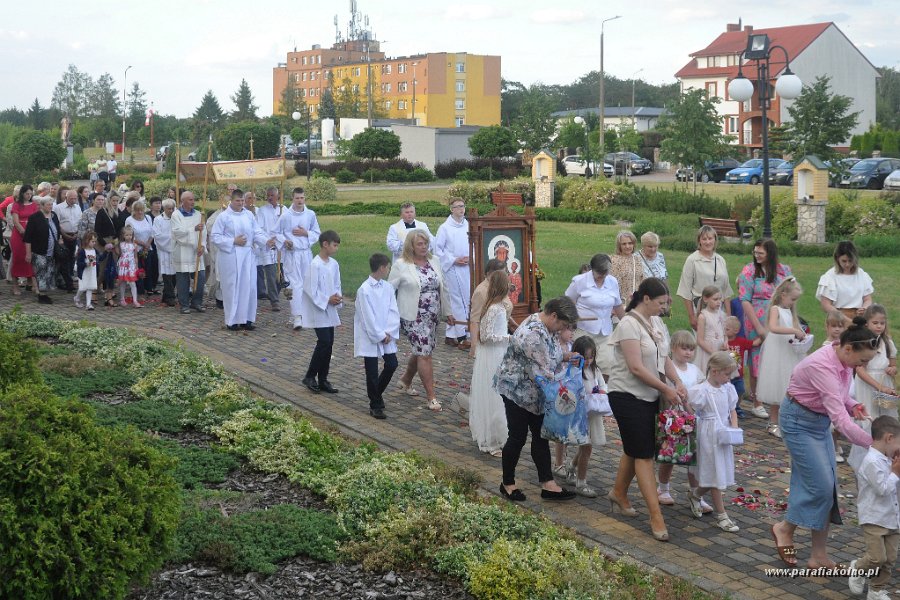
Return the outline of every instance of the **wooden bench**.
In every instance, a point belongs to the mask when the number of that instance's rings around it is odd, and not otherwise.
[[[700,216],[699,219],[700,226],[709,226],[713,228],[719,236],[737,238],[743,241],[751,237],[750,231],[755,231],[755,227],[746,225],[742,227],[738,220],[734,219],[728,219],[704,217]]]

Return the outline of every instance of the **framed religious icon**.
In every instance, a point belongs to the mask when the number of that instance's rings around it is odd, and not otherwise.
[[[513,305],[513,319],[518,323],[528,315],[540,310],[535,275],[537,266],[534,255],[535,219],[533,207],[525,207],[522,214],[509,209],[510,206],[523,206],[521,194],[506,193],[502,190],[492,193],[492,201],[496,208],[482,217],[475,208],[468,213],[470,257],[473,290],[484,278],[484,267],[490,259],[498,259],[506,264],[510,282],[509,297]]]

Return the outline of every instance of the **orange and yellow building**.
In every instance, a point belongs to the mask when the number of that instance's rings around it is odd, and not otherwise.
[[[385,57],[376,40],[353,40],[336,43],[329,49],[314,46],[308,50],[289,52],[286,61],[273,69],[273,112],[279,112],[284,90],[290,82],[313,114],[317,115],[323,94],[330,86],[336,98],[342,86],[349,85],[359,92],[364,112],[367,105],[367,78],[371,76],[372,99],[379,104],[378,112],[390,119],[406,119],[418,125],[432,127],[457,127],[465,125],[491,126],[500,123],[500,101],[501,81],[499,56],[441,52],[394,58]]]

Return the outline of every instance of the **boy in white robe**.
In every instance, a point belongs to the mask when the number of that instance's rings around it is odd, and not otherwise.
[[[401,256],[405,239],[409,231],[413,229],[419,229],[425,232],[428,236],[430,244],[429,250],[434,252],[434,239],[428,227],[424,222],[416,220],[416,212],[415,207],[411,202],[407,202],[401,205],[401,219],[390,227],[387,234],[386,243],[388,248],[392,253],[394,263]]]
[[[282,260],[285,277],[290,283],[292,293],[291,300],[291,309],[294,330],[299,330],[303,325],[302,310],[304,279],[312,260],[311,247],[319,240],[320,230],[315,213],[310,209],[305,207],[305,194],[303,188],[297,187],[292,192],[292,205],[280,216],[276,229],[276,241],[282,253]]]
[[[337,310],[342,307],[342,297],[339,265],[333,257],[340,245],[340,237],[335,231],[329,230],[319,235],[320,252],[312,261],[303,281],[302,297],[301,314],[304,326],[315,328],[317,340],[303,384],[313,392],[338,393],[328,380],[335,329],[341,323]]]
[[[272,312],[280,312],[280,290],[278,278],[279,252],[277,248],[277,227],[279,219],[283,215],[285,207],[280,201],[278,188],[270,187],[266,190],[267,196],[266,203],[256,209],[255,216],[261,228],[268,238],[276,240],[276,246],[270,247],[268,244],[257,252],[257,296],[265,297],[270,301]]]
[[[364,358],[367,394],[370,402],[370,415],[377,419],[385,419],[383,393],[390,383],[392,377],[398,366],[398,362],[396,354],[400,328],[400,316],[393,287],[385,281],[389,273],[390,261],[386,255],[377,253],[371,256],[369,260],[371,275],[359,288],[356,298],[356,311],[354,317],[354,356]],[[384,358],[384,368],[379,375],[378,357]]]
[[[446,329],[446,344],[465,350],[469,349],[471,344],[467,339],[468,330],[465,324],[469,319],[471,291],[471,275],[469,259],[468,221],[464,218],[465,210],[465,201],[461,198],[455,197],[450,200],[451,214],[439,228],[434,243],[434,248],[444,273],[444,280],[448,286],[451,303],[451,311],[454,318],[460,324],[448,325]]]

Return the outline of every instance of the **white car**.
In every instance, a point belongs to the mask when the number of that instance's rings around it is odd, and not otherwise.
[[[571,155],[566,157],[563,161],[567,175],[572,175],[591,176],[599,170],[599,163],[591,159],[589,167],[586,160],[581,155]],[[612,177],[614,173],[613,165],[603,162],[603,172],[606,177]]]
[[[883,189],[891,191],[900,191],[900,168],[891,172],[887,177],[884,182]]]

